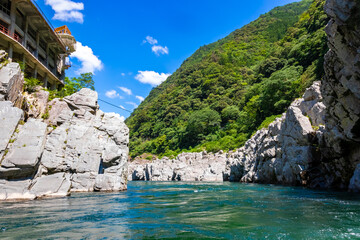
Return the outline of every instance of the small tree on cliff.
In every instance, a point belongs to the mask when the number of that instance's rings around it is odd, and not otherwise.
[[[94,84],[93,75],[92,73],[84,73],[79,77],[74,77],[70,79],[67,77],[65,78],[65,82],[64,91],[66,95],[70,95],[77,92],[83,88],[89,88],[93,90],[95,90]]]
[[[74,77],[70,79],[70,78],[66,77],[64,81],[65,85],[64,86],[61,90],[49,90],[50,96],[49,95],[49,100],[51,100],[55,98],[62,98],[66,96],[72,95],[72,94],[77,92],[83,88],[89,88],[93,90],[95,90],[93,77],[93,73],[89,72],[91,73],[84,73],[79,76],[81,77]]]

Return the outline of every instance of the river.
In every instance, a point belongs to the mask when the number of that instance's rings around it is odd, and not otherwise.
[[[176,239],[327,239],[360,239],[360,196],[341,192],[318,191],[295,187],[233,183],[171,182],[129,182],[128,191],[113,193],[78,193],[66,198],[54,199],[46,199],[23,202],[0,202],[0,239],[52,239],[56,238],[67,239]]]

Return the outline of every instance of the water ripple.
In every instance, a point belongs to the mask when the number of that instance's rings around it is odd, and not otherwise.
[[[47,199],[17,203],[11,202],[0,203],[0,239],[157,239],[161,238],[170,239],[319,239],[353,239],[360,238],[360,196],[344,193],[321,191],[315,191],[301,188],[264,185],[232,183],[138,182],[130,182],[126,192],[114,193],[94,193],[74,194],[70,197],[57,199]]]

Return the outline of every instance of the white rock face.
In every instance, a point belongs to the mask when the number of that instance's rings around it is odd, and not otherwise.
[[[321,133],[314,130],[320,128],[317,119],[324,119],[324,111],[319,112],[319,114],[312,118],[310,114],[317,105],[321,104],[322,98],[320,90],[320,82],[315,82],[311,87],[307,89],[302,98],[294,101],[284,115],[269,125],[268,129],[259,130],[251,139],[247,141],[244,147],[239,149],[230,156],[227,167],[229,180],[247,182],[270,183],[277,183],[293,185],[306,185],[306,172],[313,157],[312,154],[314,148],[311,143],[312,137]]]
[[[96,92],[89,89],[83,89],[76,93],[63,99],[55,99],[46,106],[49,112],[49,118],[45,123],[43,119],[28,119],[24,125],[19,124],[23,116],[23,111],[12,106],[11,102],[0,101],[0,124],[6,128],[0,128],[0,200],[22,200],[49,197],[62,197],[68,195],[72,192],[95,191],[121,191],[127,188],[127,169],[129,130],[118,114],[112,113],[104,113],[98,109]]]
[[[221,153],[214,154],[210,153],[203,152],[199,153],[183,153],[178,155],[176,159],[171,160],[165,157],[159,160],[155,160],[151,162],[142,161],[142,162],[137,161],[130,163],[128,180],[135,180],[158,181],[223,181],[223,174],[225,170],[226,160],[225,154]]]
[[[0,133],[0,159],[2,159],[6,149],[13,134],[20,120],[23,116],[23,111],[17,108],[13,107],[13,104],[9,101],[0,101],[0,126],[1,124]]]
[[[60,172],[66,172],[73,175],[70,180],[74,182],[71,191],[101,191],[122,190],[126,190],[128,147],[129,130],[118,114],[110,113],[104,113],[98,110],[97,99],[97,93],[88,89],[82,89],[77,93],[65,98],[64,101],[55,100],[50,103],[51,108],[50,113],[52,125],[60,125],[49,134],[47,140],[40,164],[43,173],[50,174]]]
[[[0,101],[10,101],[17,107],[21,107],[22,97],[22,93],[24,82],[22,73],[19,64],[15,63],[9,63],[4,66],[0,63]],[[0,50],[0,62],[3,62],[7,54],[2,50]]]
[[[19,133],[15,133],[13,137],[14,142],[9,146],[9,150],[7,154],[1,163],[0,172],[0,177],[5,178],[12,179],[16,179],[28,177],[31,177],[35,174],[39,160],[43,150],[45,142],[47,125],[40,120],[36,119],[30,119],[30,120],[23,125],[24,126],[19,126]]]

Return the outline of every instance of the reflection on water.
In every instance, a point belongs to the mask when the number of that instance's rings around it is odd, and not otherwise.
[[[114,193],[97,193],[75,194],[68,198],[54,199],[48,199],[17,203],[0,203],[0,239],[27,239],[31,238],[38,239],[68,238],[73,239],[140,239],[149,238],[153,239],[164,238],[180,239],[187,238],[252,239],[339,239],[360,238],[360,197],[344,193],[336,193],[281,186],[228,183],[202,183],[156,182],[130,182],[126,192]]]

